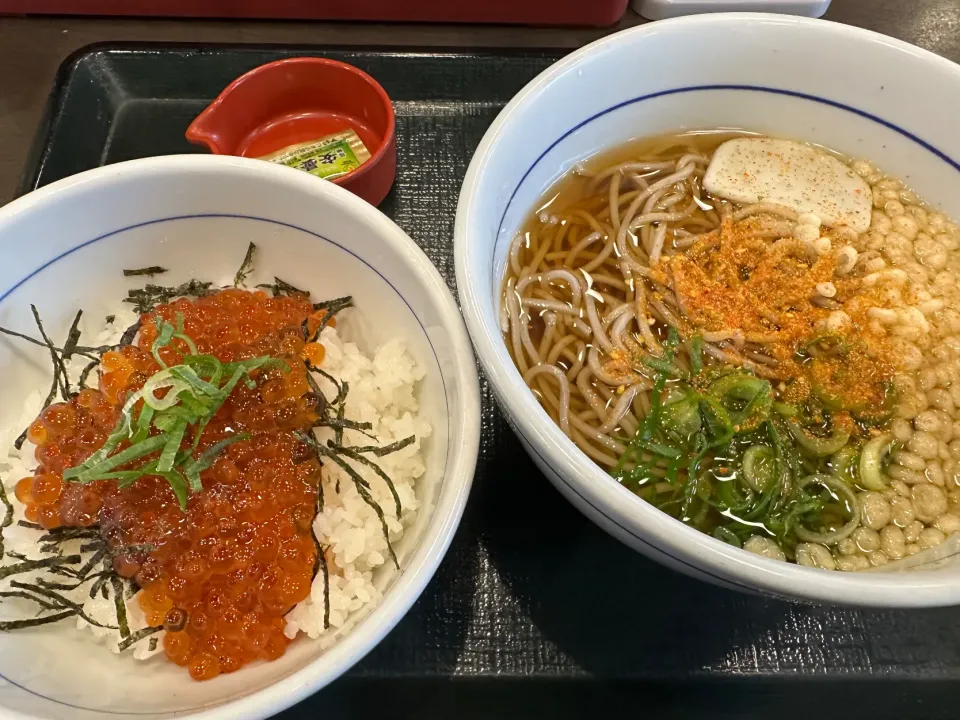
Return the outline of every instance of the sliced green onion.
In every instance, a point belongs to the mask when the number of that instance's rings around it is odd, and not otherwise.
[[[742,543],[735,533],[725,527],[719,526],[713,532],[713,537],[726,543],[738,548],[742,547]]]
[[[166,443],[163,448],[157,467],[158,472],[168,472],[172,470],[178,453],[186,431],[187,423],[181,419],[177,419],[177,421],[166,435]]]
[[[160,356],[159,351],[170,343],[177,329],[171,324],[161,321],[158,325],[158,336],[154,342],[151,352],[159,365],[163,368],[167,368],[167,365]]]
[[[695,377],[700,374],[703,368],[702,355],[703,338],[699,335],[694,335],[690,343],[691,374]]]
[[[819,474],[814,474],[800,480],[797,485],[799,490],[803,490],[811,484],[818,484],[824,486],[850,507],[851,518],[844,526],[837,530],[825,532],[814,532],[798,524],[796,531],[797,537],[803,541],[820,543],[826,545],[832,545],[850,536],[860,524],[860,510],[858,501],[853,491],[845,482],[831,475]]]
[[[776,482],[776,460],[774,451],[770,447],[758,444],[750,446],[744,454],[742,464],[743,477],[752,490],[761,492],[772,483]]]
[[[676,436],[682,441],[686,441],[701,429],[702,423],[699,407],[699,398],[694,394],[683,396],[678,400],[663,405],[662,412],[662,422],[665,430],[669,433]]]
[[[167,440],[163,434],[150,437],[139,443],[132,445],[121,452],[107,458],[97,464],[87,468],[83,465],[79,466],[80,471],[77,475],[77,480],[82,483],[87,483],[99,479],[102,474],[111,471],[115,468],[155,452],[164,446]]]
[[[881,473],[883,460],[891,448],[893,437],[891,433],[882,433],[865,444],[861,453],[859,467],[859,483],[869,490],[882,491],[886,489],[887,484]]]
[[[772,409],[780,415],[784,417],[796,417],[799,413],[798,409],[793,405],[776,401],[772,403]]]
[[[179,365],[169,369],[172,376],[186,383],[195,390],[209,396],[218,396],[221,391],[218,387],[202,379],[191,367],[184,365]]]
[[[826,438],[817,437],[810,434],[794,419],[790,418],[787,421],[787,426],[791,434],[802,447],[818,457],[823,457],[837,452],[850,440],[850,433],[844,430],[835,428],[830,436]]]
[[[751,375],[735,373],[723,377],[710,384],[708,392],[727,409],[730,414],[736,432],[743,432],[754,430],[768,418],[773,402],[772,388],[769,382]],[[742,409],[736,411],[735,406],[739,403],[746,403]]]
[[[830,465],[832,474],[842,479],[847,480],[852,479],[852,469],[855,467],[857,459],[857,449],[848,445],[844,447],[832,456],[830,460]]]

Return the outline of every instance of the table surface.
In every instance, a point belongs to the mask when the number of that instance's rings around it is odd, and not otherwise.
[[[48,17],[0,17],[0,206],[12,199],[58,66],[70,53],[89,44],[104,41],[159,41],[189,43],[248,43],[351,46],[468,47],[576,48],[604,35],[645,22],[630,11],[617,27],[602,29],[542,28],[529,27],[409,24],[401,25],[320,22],[208,21],[152,19],[95,19]],[[960,3],[956,0],[834,0],[826,19],[863,27],[911,42],[960,63]]]

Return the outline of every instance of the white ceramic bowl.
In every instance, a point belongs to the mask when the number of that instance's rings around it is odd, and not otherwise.
[[[402,571],[374,579],[386,590],[382,603],[333,648],[325,652],[308,639],[298,639],[278,661],[253,665],[204,683],[192,682],[183,669],[159,659],[142,664],[97,647],[66,623],[36,630],[0,634],[0,717],[76,719],[189,717],[219,720],[268,717],[315,692],[353,665],[390,631],[417,598],[436,569],[459,522],[473,476],[479,440],[479,393],[475,361],[456,304],[439,274],[415,243],[379,211],[342,189],[301,172],[259,161],[219,156],[187,156],[137,160],[84,173],[34,192],[0,210],[0,324],[30,332],[29,303],[36,303],[55,336],[63,336],[77,307],[96,322],[112,312],[133,282],[122,277],[122,268],[161,265],[170,269],[164,283],[196,278],[229,284],[250,240],[258,244],[255,281],[268,281],[274,274],[323,298],[353,294],[368,345],[401,335],[427,372],[420,390],[421,411],[435,429],[426,446],[426,474],[418,481],[417,492],[423,511],[398,547]],[[19,423],[24,401],[32,388],[49,385],[49,360],[40,349],[0,339],[0,429]]]
[[[474,345],[498,399],[532,458],[566,497],[608,532],[650,557],[680,571],[728,587],[809,600],[876,606],[932,606],[960,603],[960,567],[954,565],[937,571],[891,574],[829,573],[765,559],[726,545],[679,523],[622,488],[570,442],[542,409],[514,367],[498,327],[501,288],[509,243],[542,194],[579,160],[633,138],[691,129],[742,128],[786,138],[812,141],[847,154],[869,158],[955,218],[960,218],[960,139],[955,119],[960,107],[960,66],[915,47],[866,31],[827,22],[773,15],[719,14],[658,22],[616,34],[579,50],[542,73],[512,100],[486,133],[471,164],[461,192],[455,230],[456,273],[461,304]]]

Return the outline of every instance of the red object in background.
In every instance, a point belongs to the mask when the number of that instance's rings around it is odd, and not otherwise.
[[[582,25],[607,26],[616,23],[625,12],[629,0],[0,0],[0,14],[136,15],[148,16],[229,18],[355,20],[513,23],[537,25]]]
[[[253,69],[232,82],[187,128],[186,137],[192,143],[204,146],[216,154],[259,157],[292,145],[318,139],[351,128],[356,132],[372,156],[358,169],[329,181],[342,186],[375,206],[382,201],[392,186],[396,171],[395,115],[389,96],[373,78],[351,65],[324,58],[299,57],[269,63]]]

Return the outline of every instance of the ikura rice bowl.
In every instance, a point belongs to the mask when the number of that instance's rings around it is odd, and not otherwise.
[[[625,487],[678,520],[730,544],[775,560],[844,571],[904,569],[929,563],[957,551],[960,528],[960,235],[957,225],[870,161],[850,159],[812,145],[739,133],[706,131],[641,140],[579,165],[547,193],[510,246],[500,319],[505,341],[524,380],[563,432]]]
[[[344,635],[382,599],[373,573],[401,562],[393,548],[421,510],[414,489],[424,470],[422,450],[431,433],[431,423],[419,414],[418,385],[425,373],[398,338],[369,351],[351,341],[351,298],[314,303],[308,294],[277,279],[271,286],[245,289],[256,249],[251,245],[234,287],[218,289],[197,280],[172,289],[150,283],[129,293],[137,313],[123,309],[104,320],[79,316],[66,341],[49,340],[37,312],[37,335],[18,340],[51,346],[54,386],[36,390],[27,402],[23,428],[8,428],[9,455],[1,467],[4,496],[0,582],[0,629],[17,632],[48,623],[74,624],[109,650],[142,659],[160,655],[185,668],[195,680],[209,679],[257,660],[275,660],[302,634],[328,648]],[[163,268],[146,268],[136,273],[162,275]]]

